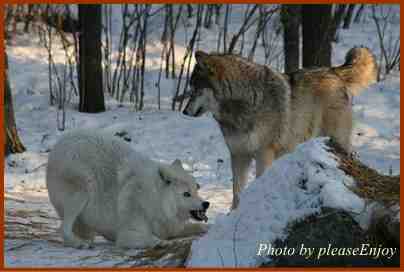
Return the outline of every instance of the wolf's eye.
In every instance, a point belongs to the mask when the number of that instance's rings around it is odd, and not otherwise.
[[[183,195],[185,197],[191,197],[191,194],[188,192],[184,192]]]

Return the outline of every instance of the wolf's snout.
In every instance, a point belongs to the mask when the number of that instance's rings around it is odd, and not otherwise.
[[[202,209],[192,210],[190,212],[191,218],[198,221],[203,221],[207,222],[208,221],[208,217],[206,216],[206,212],[210,204],[208,201],[204,201],[201,203]]]

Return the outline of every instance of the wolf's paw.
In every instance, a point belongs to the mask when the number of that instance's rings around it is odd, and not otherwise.
[[[203,234],[207,233],[209,229],[212,225],[213,224],[201,224],[200,226],[201,230],[201,234]]]
[[[161,240],[153,247],[156,248],[165,248],[169,247],[173,245],[173,242],[171,241],[165,240]]]
[[[80,239],[75,237],[70,237],[72,238],[66,239],[64,241],[64,245],[67,246],[79,249],[89,249],[93,247],[91,242]]]

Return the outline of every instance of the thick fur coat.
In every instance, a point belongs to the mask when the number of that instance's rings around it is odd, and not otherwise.
[[[353,48],[347,53],[345,63],[341,66],[329,68],[317,68],[300,70],[290,75],[281,74],[264,65],[253,63],[239,56],[228,54],[209,54],[199,51],[195,53],[196,64],[191,77],[191,96],[183,114],[194,116],[199,116],[207,111],[212,112],[221,129],[231,155],[233,176],[233,208],[237,207],[239,194],[246,184],[248,167],[254,158],[256,162],[256,172],[259,177],[274,159],[292,150],[298,144],[312,137],[321,136],[331,136],[349,152],[351,148],[352,114],[352,96],[356,95],[370,84],[376,81],[377,73],[377,66],[373,54],[366,48]]]
[[[152,247],[173,238],[200,234],[207,230],[206,224],[187,222],[191,218],[201,221],[207,219],[205,213],[209,204],[198,196],[199,185],[195,181],[182,167],[181,163],[177,160],[170,166],[153,161],[138,153],[120,138],[89,130],[77,130],[66,134],[55,146],[49,156],[46,179],[50,200],[62,220],[61,230],[66,245],[78,248],[90,246],[95,234],[99,234],[110,240],[115,242],[118,247],[129,248],[139,248]]]

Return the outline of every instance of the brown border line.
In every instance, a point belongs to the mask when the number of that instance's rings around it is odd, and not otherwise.
[[[190,270],[203,272],[204,271],[215,271],[219,270],[230,271],[234,271],[238,270],[245,271],[334,271],[402,271],[404,267],[404,254],[402,246],[404,238],[401,234],[400,243],[400,268],[308,268],[269,268],[247,269],[243,268],[239,269],[225,268],[206,268],[202,269],[198,268],[191,268],[187,269],[183,268],[119,268],[115,269],[107,268],[56,268],[52,269],[46,268],[4,268],[4,220],[5,202],[3,197],[3,204],[0,209],[0,214],[3,219],[3,224],[0,224],[0,228],[1,232],[0,237],[3,242],[3,246],[1,249],[2,254],[0,264],[0,271],[71,271],[75,270],[80,271],[161,271],[185,271]],[[0,36],[1,40],[0,53],[0,70],[4,71],[4,55],[5,49],[4,38],[4,4],[17,4],[46,3],[62,4],[71,3],[75,4],[82,3],[100,3],[107,4],[134,3],[137,1],[119,0],[111,0],[107,1],[97,0],[73,1],[73,2],[61,0],[49,1],[21,1],[17,0],[9,1],[6,0],[5,3],[0,5]],[[333,1],[321,0],[308,0],[304,1],[294,0],[281,1],[277,0],[273,1],[257,1],[245,0],[243,1],[231,0],[225,2],[235,4],[256,3],[260,2],[265,3],[292,4],[299,4],[330,3],[328,4],[345,3],[388,4],[401,4],[402,1],[396,0],[378,0],[360,1],[356,0],[352,1],[346,0]],[[0,121],[3,131],[0,136],[0,155],[2,159],[2,163],[0,172],[3,177],[3,183],[1,187],[1,193],[4,197],[4,150],[5,146],[4,119],[4,72],[2,72],[0,74],[0,107],[1,105]],[[223,3],[223,1],[165,1],[153,0],[146,3]],[[400,36],[404,31],[401,27],[403,24],[402,12],[400,7]],[[403,186],[400,186],[400,194],[402,195],[404,190]],[[403,61],[400,64],[400,71],[404,68]],[[400,155],[404,149],[400,143]],[[402,114],[402,110],[400,106],[400,118]],[[403,166],[400,159],[400,169]],[[402,130],[400,126],[400,135],[402,134]],[[400,199],[400,205],[402,205],[402,199]],[[400,231],[404,228],[400,225]],[[400,82],[400,91],[401,89],[401,80]]]
[[[1,252],[3,253],[0,262],[0,267],[4,267],[4,213],[5,209],[4,188],[5,180],[4,175],[5,169],[4,171],[5,163],[5,134],[4,111],[4,96],[5,70],[4,72],[5,66],[5,58],[4,54],[5,50],[4,37],[4,5],[1,5],[0,10],[0,37],[1,41],[0,42],[0,109],[0,120],[2,131],[0,134],[0,151],[1,161],[0,172],[3,179],[1,190],[1,196],[3,196],[3,202],[0,209],[0,214],[2,219],[2,224],[0,224],[0,234],[2,245]]]
[[[2,224],[0,224],[0,234],[1,240],[3,245],[1,249],[2,254],[0,262],[1,267],[4,268],[4,224],[5,216],[4,218],[5,204],[4,192],[5,182],[5,133],[4,112],[5,108],[4,107],[4,99],[5,77],[5,56],[4,52],[5,52],[4,22],[4,5],[1,5],[0,10],[0,36],[1,40],[0,45],[0,101],[1,110],[0,115],[0,120],[2,131],[0,135],[0,140],[1,138],[0,144],[1,168],[0,172],[2,177],[3,177],[3,181],[1,187],[1,194],[3,197],[3,202],[0,209],[1,218],[3,219]]]
[[[40,0],[31,0],[27,1],[23,0],[5,0],[4,3],[7,4],[35,4],[33,3],[44,4],[50,3],[55,4],[97,4],[113,4],[132,3],[136,3],[165,4],[169,3],[176,4],[185,4],[210,3],[243,4],[265,3],[270,4],[337,4],[347,3],[354,4],[352,3],[364,4],[400,4],[404,0],[369,0],[365,1],[361,0],[339,0],[335,1],[325,0],[284,0],[286,1],[278,0],[269,1],[257,0],[244,0],[242,1],[238,0],[216,1],[205,1],[197,0],[199,1],[191,0],[193,1],[181,0],[152,0],[148,1],[124,0],[77,0],[73,1],[59,0],[46,1]]]
[[[403,271],[398,268],[358,268],[326,268],[316,267],[312,268],[308,267],[284,268],[225,268],[143,268],[139,267],[127,268],[84,268],[80,267],[64,268],[45,268],[37,267],[35,268],[4,268],[4,271],[50,271],[92,271],[90,272],[97,271],[188,271],[188,270],[204,272],[205,271],[259,271],[257,272],[266,271],[282,271],[286,272],[291,271],[311,271],[315,272],[320,271],[339,271],[343,272],[352,271]]]
[[[404,257],[403,244],[404,240],[403,233],[403,224],[402,226],[400,221],[400,269],[404,269]],[[400,46],[402,41],[401,36],[403,36],[404,31],[402,27],[404,22],[402,9],[400,4]],[[400,185],[400,203],[400,207],[403,206],[403,199],[401,195],[403,195],[404,190],[403,186]],[[400,139],[400,169],[403,169],[403,164],[401,160],[401,154],[403,151],[403,147],[401,144],[401,137]],[[400,71],[403,70],[404,64],[403,64],[400,59]],[[400,106],[400,118],[401,118],[403,114],[403,110],[401,107],[401,103]],[[402,89],[401,80],[401,73],[400,76],[400,94]],[[400,138],[403,131],[400,123]],[[400,175],[400,183],[402,182],[401,176],[401,172]],[[402,214],[400,209],[400,219]],[[401,100],[401,93],[400,95],[400,102]]]

